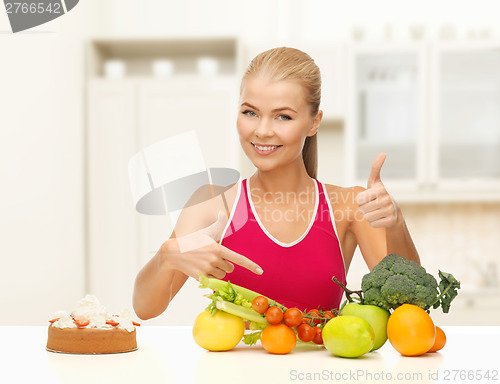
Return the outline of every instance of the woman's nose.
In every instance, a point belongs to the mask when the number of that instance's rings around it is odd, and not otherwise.
[[[273,127],[272,126],[272,122],[268,119],[261,119],[257,125],[255,129],[255,135],[258,137],[270,137],[274,135]]]

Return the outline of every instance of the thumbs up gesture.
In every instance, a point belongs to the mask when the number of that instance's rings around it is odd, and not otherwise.
[[[381,180],[380,172],[386,158],[386,153],[380,153],[375,159],[372,165],[371,171],[367,183],[367,189],[357,195],[356,202],[359,206],[359,210],[363,215],[365,220],[369,222],[373,228],[388,228],[393,226],[397,223],[399,207],[387,191]]]

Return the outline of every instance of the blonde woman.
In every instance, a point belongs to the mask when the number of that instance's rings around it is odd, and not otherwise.
[[[323,113],[320,109],[321,86],[320,71],[310,56],[297,49],[282,47],[263,52],[252,60],[241,82],[237,128],[242,149],[257,169],[252,176],[214,194],[211,186],[198,190],[192,200],[196,202],[183,210],[172,235],[137,275],[134,293],[134,308],[139,318],[148,319],[160,315],[189,277],[197,279],[199,273],[233,282],[268,296],[288,307],[297,307],[302,310],[317,308],[327,309],[338,308],[343,292],[331,279],[334,274],[343,284],[355,250],[358,245],[369,270],[389,253],[396,253],[420,263],[418,254],[406,226],[400,208],[387,192],[379,176],[386,155],[381,154],[374,159],[366,190],[362,187],[343,188],[335,185],[325,185],[317,180],[317,133]]]

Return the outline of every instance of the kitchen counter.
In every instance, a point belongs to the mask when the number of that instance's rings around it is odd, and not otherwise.
[[[290,355],[273,355],[266,352],[260,345],[248,346],[241,343],[230,352],[207,352],[193,342],[191,327],[164,327],[142,326],[137,329],[138,351],[109,355],[75,355],[46,352],[47,327],[16,327],[2,326],[0,330],[0,340],[2,341],[0,383],[69,383],[73,384],[118,383],[122,384],[179,383],[218,383],[368,383],[500,383],[500,361],[497,353],[500,343],[500,327],[474,327],[442,326],[448,337],[447,345],[440,352],[427,354],[417,357],[403,357],[387,342],[380,350],[365,355],[357,359],[346,359],[333,356],[322,347],[311,345],[298,345]]]

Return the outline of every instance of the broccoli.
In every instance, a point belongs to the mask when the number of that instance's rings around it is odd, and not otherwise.
[[[450,274],[438,272],[442,282],[438,285],[436,279],[417,263],[395,254],[390,254],[377,264],[370,273],[364,275],[361,286],[364,297],[364,303],[379,306],[387,310],[396,308],[405,303],[417,305],[428,312],[431,307],[436,308],[441,305],[443,312],[448,313],[451,301],[458,295],[457,291],[460,287],[460,283]]]

